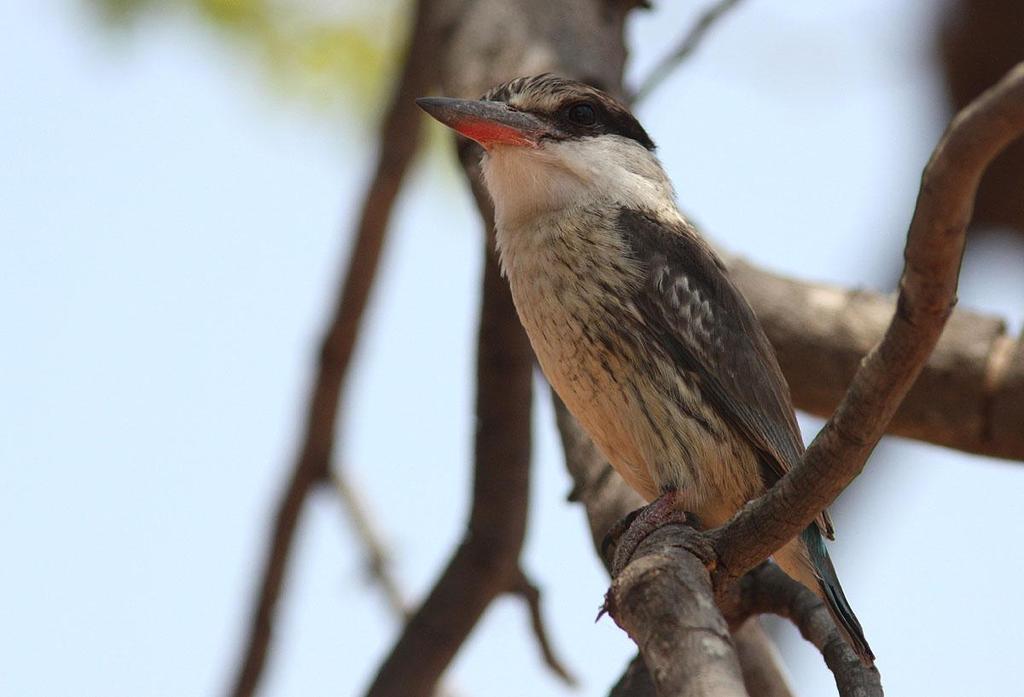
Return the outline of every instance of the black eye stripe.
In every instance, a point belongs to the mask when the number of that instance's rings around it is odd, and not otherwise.
[[[587,100],[575,100],[561,107],[552,115],[566,134],[578,138],[590,137],[608,134],[621,136],[635,140],[650,150],[654,150],[654,144],[637,120],[627,111],[609,104]]]
[[[519,102],[519,109],[535,114],[551,121],[561,133],[563,138],[584,138],[610,134],[634,140],[650,151],[656,147],[644,129],[623,104],[591,85],[549,74],[535,76],[518,78],[494,87],[483,96],[483,100],[498,101],[508,103]],[[593,121],[581,111],[570,113],[571,108],[587,103],[593,110]]]

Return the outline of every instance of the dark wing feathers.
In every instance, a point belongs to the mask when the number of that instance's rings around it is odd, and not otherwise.
[[[620,214],[619,224],[645,276],[634,301],[644,321],[679,367],[696,374],[706,395],[724,419],[753,444],[760,453],[765,484],[770,487],[799,459],[804,451],[789,392],[771,344],[746,300],[732,283],[718,257],[693,230],[682,225],[675,229],[646,213],[627,209]],[[827,537],[833,538],[832,523],[826,510],[819,518],[818,525]]]

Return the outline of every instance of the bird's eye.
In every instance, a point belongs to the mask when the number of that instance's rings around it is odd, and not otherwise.
[[[568,111],[568,116],[569,120],[578,125],[587,126],[593,126],[596,122],[596,112],[593,106],[589,103],[585,102],[581,102],[571,106]]]

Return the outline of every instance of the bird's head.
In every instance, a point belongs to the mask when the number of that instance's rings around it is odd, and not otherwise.
[[[655,209],[674,205],[672,188],[654,153],[655,145],[642,126],[624,105],[606,93],[584,83],[548,74],[518,78],[491,89],[481,100],[424,97],[416,101],[429,115],[485,148],[483,167],[485,182],[493,200],[499,227],[519,225],[538,215],[583,206],[607,206],[622,205]]]

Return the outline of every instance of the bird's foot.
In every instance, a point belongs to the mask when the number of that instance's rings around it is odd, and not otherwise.
[[[620,541],[636,519],[647,507],[643,506],[628,513],[616,522],[606,533],[601,544],[601,557],[609,564],[613,563],[615,550]]]
[[[643,540],[653,531],[668,524],[698,525],[695,516],[682,510],[679,490],[669,489],[651,503],[630,513],[614,525],[607,534],[602,544],[602,553],[607,560],[610,548],[614,547],[614,553],[611,559],[611,574],[614,579],[627,565]]]
[[[602,543],[602,555],[607,561],[611,551],[611,575],[613,579],[626,567],[642,541],[655,530],[667,524],[680,524],[700,527],[696,516],[682,510],[677,489],[669,489],[649,504],[626,515],[609,530]],[[597,620],[613,609],[614,598],[610,587],[598,612]]]

